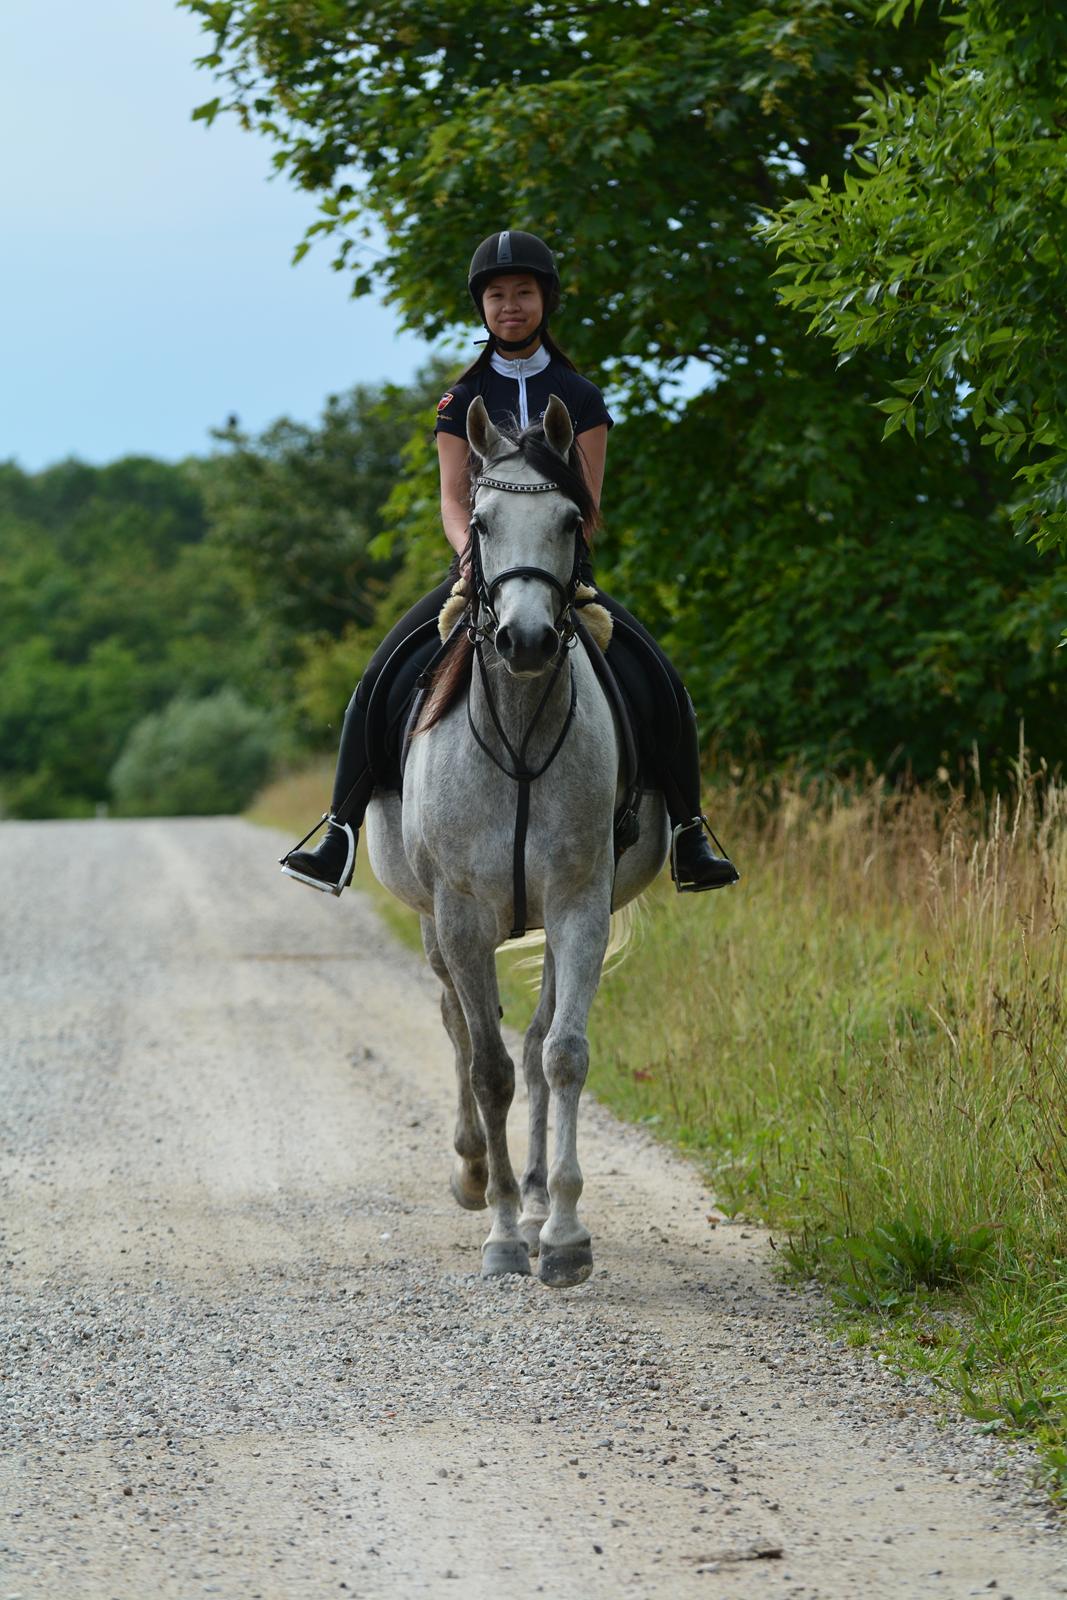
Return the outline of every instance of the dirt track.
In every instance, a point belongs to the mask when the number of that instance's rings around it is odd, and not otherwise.
[[[453,1074],[429,973],[395,945],[357,894],[330,902],[272,871],[275,837],[237,821],[0,825],[2,1013],[4,1458],[0,1470],[0,1597],[112,1600],[448,1595],[800,1597],[1067,1595],[1065,1543],[1025,1488],[1027,1465],[963,1424],[942,1429],[922,1384],[904,1386],[817,1332],[810,1303],[773,1285],[755,1230],[707,1225],[708,1197],[689,1167],[589,1104],[580,1145],[597,1268],[583,1288],[556,1294],[529,1280],[477,1278],[484,1215],[458,1212],[448,1194]]]

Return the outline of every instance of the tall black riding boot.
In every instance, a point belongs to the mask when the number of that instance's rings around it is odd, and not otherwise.
[[[366,714],[359,685],[350,702],[343,723],[331,808],[299,844],[281,859],[282,872],[303,883],[337,897],[351,883],[359,831],[374,784],[366,749]],[[301,848],[324,824],[326,834],[314,849]]]
[[[689,694],[684,692],[684,705],[679,706],[681,727],[677,746],[664,774],[664,787],[672,828],[671,851],[671,873],[678,892],[700,892],[732,885],[741,875],[722,849],[701,810],[700,785],[699,741],[695,713]]]

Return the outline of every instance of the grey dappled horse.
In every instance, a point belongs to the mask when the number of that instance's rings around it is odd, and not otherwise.
[[[480,398],[469,410],[467,436],[480,465],[472,519],[482,580],[479,615],[485,676],[473,669],[468,701],[462,694],[443,718],[412,738],[401,794],[378,792],[367,811],[368,860],[380,882],[420,913],[426,956],[443,985],[442,1016],[454,1048],[459,1092],[452,1193],[467,1210],[490,1206],[493,1224],[482,1248],[482,1274],[527,1273],[539,1249],[541,1280],[558,1288],[582,1282],[592,1270],[591,1236],[576,1212],[583,1182],[576,1147],[578,1105],[588,1068],[587,1022],[608,940],[611,910],[638,895],[662,869],[670,839],[665,805],[658,793],[641,796],[639,840],[614,863],[613,817],[621,786],[621,741],[614,714],[584,648],[564,649],[565,621],[577,576],[578,509],[490,421]],[[512,931],[513,919],[544,927],[546,943],[540,1000],[525,1039],[523,1063],[529,1102],[529,1148],[520,1187],[507,1151],[506,1117],[514,1095],[514,1066],[502,1040],[494,953]],[[533,721],[526,767],[536,771],[563,733],[573,703],[573,719],[551,764],[531,786],[526,858],[527,920],[516,915],[513,860],[517,787],[504,768],[521,743]],[[542,423],[547,444],[565,459],[574,437],[566,405],[552,396]],[[547,1113],[552,1091],[556,1155],[547,1169]]]

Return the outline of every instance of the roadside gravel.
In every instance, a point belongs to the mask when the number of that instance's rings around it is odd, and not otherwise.
[[[1063,1533],[1034,1484],[1031,1458],[944,1414],[925,1380],[900,1381],[819,1331],[819,1299],[782,1290],[768,1272],[766,1236],[749,1226],[707,1224],[711,1200],[688,1164],[587,1102],[580,1145],[597,1267],[587,1285],[556,1294],[525,1278],[483,1283],[477,1275],[485,1215],[458,1212],[448,1194],[453,1073],[430,974],[386,933],[363,897],[317,897],[271,870],[277,838],[236,820],[11,824],[0,826],[0,871],[9,888],[0,917],[0,1096],[3,1236],[0,1599],[168,1600],[208,1594],[264,1600],[328,1596],[549,1596],[874,1597],[1067,1595]],[[514,1147],[523,1149],[523,1106],[516,1107]]]

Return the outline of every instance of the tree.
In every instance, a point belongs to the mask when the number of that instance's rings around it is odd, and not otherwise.
[[[312,425],[280,418],[255,438],[232,427],[215,435],[224,448],[198,469],[210,525],[209,549],[220,552],[239,580],[250,622],[263,648],[274,700],[283,719],[313,745],[335,744],[343,712],[364,664],[399,610],[443,574],[435,493],[432,517],[416,488],[426,477],[411,463],[426,460],[434,405],[444,378],[432,364],[412,385],[359,385],[342,396],[329,396],[322,417]]]
[[[80,815],[110,798],[109,773],[132,726],[178,693],[201,697],[230,682],[270,703],[259,640],[246,623],[232,568],[220,549],[208,549],[203,501],[190,468],[129,457],[101,468],[67,461],[38,474],[25,474],[13,465],[0,466],[0,810],[22,816]]]
[[[395,384],[375,388],[362,384],[343,396],[329,396],[319,422],[309,425],[281,417],[255,438],[241,431],[236,424],[214,435],[223,447],[200,476],[214,545],[224,546],[243,572],[248,598],[260,617],[289,635],[318,632],[339,633],[346,624],[366,625],[373,619],[375,602],[393,568],[371,554],[369,547],[381,528],[382,509],[399,471],[406,431],[400,418],[412,409],[408,392]],[[429,404],[431,389],[419,394],[422,408]]]
[[[810,314],[810,326],[831,339],[841,363],[873,350],[889,353],[897,367],[891,394],[879,401],[886,438],[899,429],[928,438],[940,428],[958,429],[968,416],[999,460],[1020,462],[1012,514],[1015,528],[1043,545],[1067,547],[1067,376],[1061,354],[1067,295],[1067,15],[1057,0],[971,0],[952,9],[944,60],[933,65],[918,88],[895,82],[868,85],[853,130],[852,163],[839,180],[822,174],[804,196],[785,203],[766,233],[783,258],[781,295],[787,304]],[[885,27],[901,25],[910,0],[895,0],[881,9]]]
[[[130,733],[111,775],[111,785],[120,812],[129,815],[173,815],[234,813],[246,806],[267,778],[279,744],[276,726],[267,711],[247,705],[231,687],[199,700],[179,698],[139,722]]]
[[[318,199],[319,213],[296,252],[323,238],[357,293],[384,292],[412,325],[432,337],[470,318],[462,269],[478,239],[496,226],[532,227],[559,245],[566,293],[559,334],[584,370],[605,382],[623,423],[612,439],[598,571],[675,649],[705,721],[733,753],[755,744],[771,759],[799,752],[823,765],[869,759],[926,773],[962,757],[977,736],[992,757],[1014,751],[1021,714],[1040,736],[1061,718],[1063,661],[1055,656],[1058,575],[1035,553],[1003,540],[1011,470],[945,428],[920,463],[904,437],[882,447],[875,404],[898,371],[885,353],[835,370],[831,353],[779,304],[762,221],[822,181],[839,187],[852,155],[849,121],[865,84],[889,84],[915,97],[945,48],[946,25],[932,8],[880,27],[875,0],[779,0],[775,5],[549,1],[518,17],[511,0],[440,0],[432,7],[336,0],[186,0],[213,39],[203,64],[221,79],[220,95],[196,113],[208,121],[226,109],[276,144],[275,165]],[[433,459],[416,453],[408,463],[411,502],[400,520],[431,537]],[[671,387],[685,373],[689,398]]]

